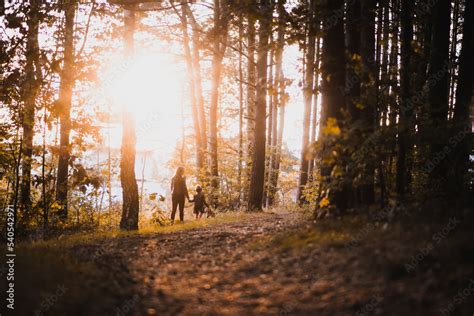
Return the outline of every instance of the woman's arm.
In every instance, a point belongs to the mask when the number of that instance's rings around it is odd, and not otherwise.
[[[190,200],[187,187],[186,183],[186,179],[184,176],[183,182],[184,180],[184,185],[185,195],[189,202],[189,200]]]

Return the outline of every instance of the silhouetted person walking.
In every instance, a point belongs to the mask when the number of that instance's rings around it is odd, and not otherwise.
[[[173,224],[174,222],[175,216],[178,205],[179,207],[179,211],[180,221],[183,222],[184,220],[184,213],[185,197],[189,202],[189,197],[187,188],[186,183],[186,179],[184,175],[184,167],[178,167],[175,175],[171,181],[172,203],[172,207],[171,220]]]

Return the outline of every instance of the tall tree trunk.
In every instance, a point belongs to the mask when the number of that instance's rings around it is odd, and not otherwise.
[[[413,23],[412,19],[413,13],[413,3],[409,0],[401,0],[401,67],[400,74],[401,96],[401,102],[399,123],[398,146],[398,153],[396,179],[396,188],[399,198],[403,199],[408,188],[409,170],[407,167],[407,161],[412,159],[411,141],[413,137],[412,115],[413,109],[410,103],[411,95],[411,57],[413,54],[412,46],[413,36]]]
[[[449,83],[448,79],[449,61],[450,20],[451,12],[451,4],[449,0],[438,0],[433,8],[432,17],[433,32],[432,35],[430,60],[429,73],[429,77],[439,79],[430,84],[428,95],[430,109],[429,114],[430,121],[429,128],[430,135],[429,142],[430,153],[428,159],[431,159],[442,152],[444,147],[447,143],[447,117],[448,113]],[[446,179],[448,166],[445,158],[444,158],[429,171],[430,185],[431,188],[438,188],[439,192],[432,192],[436,195],[439,193],[444,194],[446,191]]]
[[[286,25],[285,21],[286,15],[285,6],[286,0],[278,0],[277,6],[278,14],[278,30],[276,47],[275,52],[275,84],[276,96],[274,104],[274,119],[273,124],[274,126],[272,150],[272,159],[269,189],[267,206],[272,206],[274,203],[275,197],[277,190],[280,165],[284,125],[286,97],[285,90],[285,84],[282,64],[283,62],[283,52],[285,41],[285,31]],[[277,116],[277,110],[279,108],[278,118]]]
[[[40,72],[38,60],[39,56],[38,31],[39,27],[39,10],[40,0],[31,0],[28,14],[27,15],[27,23],[28,29],[27,34],[26,53],[25,80],[22,97],[23,105],[22,128],[23,132],[22,155],[22,163],[21,167],[22,171],[20,195],[20,209],[22,212],[20,221],[24,222],[28,221],[31,216],[31,174],[33,155],[33,145],[35,118],[36,97],[39,91],[40,81],[38,77],[38,72]]]
[[[210,112],[210,144],[211,162],[210,166],[211,172],[211,185],[214,191],[219,188],[218,150],[218,115],[219,89],[221,76],[222,60],[226,49],[227,31],[227,23],[223,17],[223,13],[221,9],[221,0],[214,0],[214,19],[213,42],[212,77]]]
[[[252,175],[249,190],[249,194],[248,211],[255,211],[262,210],[262,202],[264,186],[265,163],[266,119],[266,107],[267,63],[269,48],[268,42],[270,31],[271,15],[270,4],[270,0],[261,0],[259,8],[260,10],[260,20],[258,49],[257,68],[256,102],[255,121],[255,127],[254,148],[252,164]]]
[[[242,176],[243,169],[244,139],[243,122],[244,116],[244,88],[243,84],[244,79],[243,66],[243,55],[242,57],[243,49],[244,28],[243,23],[243,18],[242,15],[239,19],[238,29],[239,31],[239,59],[238,63],[239,81],[239,147],[238,152],[239,156],[238,161],[238,184],[239,196],[238,198],[240,207],[242,195],[242,187],[243,189]]]
[[[347,106],[350,117],[353,122],[360,117],[360,111],[356,106],[360,101],[360,82],[361,80],[359,74],[361,72],[356,70],[361,66],[357,64],[360,56],[360,40],[361,36],[360,29],[361,18],[360,9],[360,3],[357,1],[353,1],[347,4],[346,33],[346,47],[348,63],[347,62],[346,77],[346,84],[344,93],[346,94]]]
[[[376,96],[377,92],[376,81],[377,77],[375,61],[375,22],[376,0],[361,0],[361,55],[362,65],[361,100],[364,107],[361,114],[362,131],[363,139],[366,139],[374,133],[376,113]],[[361,187],[361,199],[364,204],[370,204],[374,203],[374,179],[375,159],[369,160],[363,171],[363,184]]]
[[[471,57],[474,56],[474,1],[466,1],[465,6],[463,32],[462,45],[459,63],[459,74],[456,93],[456,104],[454,110],[454,135],[462,136],[460,141],[453,153],[455,161],[451,164],[455,169],[454,178],[453,192],[460,192],[467,193],[469,189],[469,168],[470,142],[469,138],[473,135],[468,133],[471,131],[470,111],[470,107],[472,103],[472,98],[474,75],[473,71],[474,67],[474,59]]]
[[[310,144],[314,144],[317,140],[316,138],[317,134],[318,112],[318,100],[320,92],[319,82],[320,80],[320,59],[321,55],[320,50],[321,45],[319,36],[316,41],[315,62],[313,93],[312,110],[311,109],[312,116],[311,121],[311,125]],[[313,181],[313,175],[315,164],[315,160],[312,156],[309,162],[308,175],[308,181]],[[317,25],[319,30],[319,20]]]
[[[390,42],[391,46],[389,60],[389,69],[388,74],[390,90],[388,101],[389,107],[389,113],[388,117],[390,126],[392,127],[396,125],[398,103],[397,105],[397,97],[399,92],[398,77],[399,79],[398,64],[399,36],[397,31],[399,28],[399,0],[391,0],[390,10],[391,18],[392,16],[391,38]],[[392,137],[389,141],[390,153],[388,165],[388,169],[391,175],[393,172],[393,160],[396,150],[396,139]]]
[[[181,25],[183,36],[183,47],[188,73],[189,87],[191,103],[192,115],[195,133],[195,144],[196,158],[197,176],[200,180],[202,170],[204,165],[203,160],[202,139],[202,135],[199,117],[198,102],[199,97],[196,92],[196,78],[195,65],[193,62],[193,57],[191,54],[188,31],[188,12],[187,14],[188,8],[186,2],[182,1],[181,6],[182,11],[180,15]]]
[[[268,106],[267,133],[266,144],[267,152],[265,160],[265,179],[263,199],[263,204],[266,208],[270,180],[271,166],[271,151],[273,132],[273,127],[274,106],[273,87],[274,83],[273,62],[274,58],[273,39],[273,35],[270,31],[270,48],[268,64],[268,78],[267,82]],[[273,0],[271,0],[271,5],[273,9]]]
[[[461,0],[455,0],[453,1],[452,23],[450,39],[450,59],[449,84],[449,109],[448,118],[453,117],[453,113],[455,98],[455,88],[457,68],[458,43],[459,26],[460,8],[460,4]]]
[[[123,204],[122,209],[122,215],[119,228],[127,230],[138,230],[139,201],[138,188],[135,174],[136,142],[136,132],[133,114],[126,109],[123,114],[123,129],[121,150],[120,173],[120,177],[122,189]],[[130,58],[133,54],[135,18],[135,13],[132,6],[124,11],[124,15],[125,33],[124,31],[125,49],[125,54]]]
[[[199,115],[199,122],[201,130],[201,144],[203,155],[203,166],[206,170],[207,166],[207,156],[208,146],[207,127],[207,123],[205,107],[204,98],[202,90],[202,80],[200,62],[200,53],[199,55],[200,45],[199,34],[200,30],[197,22],[192,12],[186,4],[188,16],[191,20],[191,23],[193,31],[192,39],[193,53],[193,64],[195,80],[194,79],[195,84],[196,102],[197,100]],[[201,173],[205,173],[204,169]]]
[[[315,54],[317,24],[315,18],[315,10],[316,0],[309,0],[309,13],[308,22],[309,26],[308,31],[307,46],[305,59],[306,59],[305,79],[303,95],[304,93],[304,105],[303,128],[301,159],[297,197],[298,204],[301,205],[306,202],[304,195],[304,189],[307,183],[308,179],[309,159],[308,155],[310,135],[311,115],[313,93]]]
[[[255,61],[256,37],[255,18],[253,12],[250,12],[248,16],[247,41],[247,53],[248,57],[247,66],[247,128],[247,155],[246,159],[247,163],[247,178],[248,184],[250,184],[252,171],[252,163],[254,148],[255,129],[256,85],[256,66]],[[251,6],[256,5],[253,0],[251,0]]]
[[[389,54],[390,53],[389,46],[390,40],[389,36],[390,32],[389,4],[389,0],[381,1],[381,5],[383,5],[383,14],[382,49],[382,53],[380,69],[380,78],[381,90],[380,94],[379,105],[380,117],[382,121],[382,126],[387,126],[387,112],[388,110],[387,103],[390,84],[389,83],[389,74],[388,70]]]
[[[417,15],[416,28],[417,34],[416,38],[419,40],[421,48],[413,63],[414,67],[416,64],[416,75],[413,90],[414,93],[419,91],[423,93],[419,101],[417,99],[416,106],[418,110],[415,116],[417,127],[416,138],[415,140],[417,149],[416,152],[416,160],[417,164],[422,163],[425,157],[429,156],[428,150],[429,122],[429,116],[426,84],[428,79],[429,61],[429,57],[431,53],[432,21],[432,14],[431,9],[428,10],[423,8],[430,8],[429,4],[431,0],[421,0],[416,7]]]
[[[387,87],[381,85],[382,51],[383,44],[382,39],[384,28],[384,12],[386,5],[385,1],[378,1],[378,7],[376,10],[376,38],[375,43],[376,47],[375,52],[375,100],[374,127],[375,133],[379,133],[382,128],[380,123],[382,116],[385,112],[385,102],[383,98],[383,94]],[[386,188],[384,164],[384,151],[385,153],[384,144],[380,142],[375,148],[376,156],[374,164],[374,169],[377,169],[378,183],[380,194],[380,205],[383,209],[385,207],[386,193]]]
[[[361,6],[359,1],[347,2],[346,25],[346,32],[345,36],[346,42],[346,57],[347,61],[346,68],[346,76],[344,94],[346,98],[346,105],[349,116],[349,126],[354,130],[359,131],[352,136],[359,141],[363,142],[365,140],[359,135],[361,110],[358,106],[360,104],[361,94],[361,63],[360,58],[361,52],[360,48],[361,36]],[[354,206],[357,199],[356,196],[348,196],[348,205]],[[361,162],[357,161],[354,163],[357,164]]]
[[[335,120],[340,127],[343,119],[343,112],[345,105],[345,100],[344,96],[340,91],[340,87],[345,87],[345,63],[344,40],[344,30],[343,17],[337,11],[344,7],[344,0],[325,0],[326,17],[334,17],[334,19],[325,19],[323,26],[324,36],[323,35],[322,62],[321,70],[322,74],[322,105],[320,129],[320,135],[324,138],[323,131],[330,119]],[[328,184],[330,180],[330,176],[333,165],[327,162],[331,154],[330,148],[323,148],[322,151],[321,175],[322,181],[321,185],[324,191],[325,197],[328,198],[330,203],[343,211],[346,207],[346,193],[344,189],[337,189],[329,190]]]
[[[70,116],[72,103],[72,93],[75,81],[74,74],[74,23],[76,7],[76,1],[72,0],[64,3],[65,19],[64,59],[63,69],[62,70],[58,106],[58,110],[60,121],[60,147],[58,161],[56,189],[56,200],[61,206],[60,217],[63,221],[67,219],[68,213],[68,169],[70,157],[70,142],[71,120]]]

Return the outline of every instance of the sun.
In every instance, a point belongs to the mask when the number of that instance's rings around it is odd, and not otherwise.
[[[183,123],[183,110],[186,102],[184,85],[185,75],[178,63],[168,55],[147,53],[149,54],[136,55],[133,59],[125,60],[120,57],[115,58],[107,67],[102,84],[105,95],[110,103],[110,111],[118,113],[128,113],[125,115],[133,115],[136,123],[138,149],[150,149],[154,146],[162,146],[173,147],[182,135]],[[114,137],[120,138],[119,129]]]

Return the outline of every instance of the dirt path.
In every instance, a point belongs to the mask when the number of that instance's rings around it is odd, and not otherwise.
[[[470,226],[453,233],[420,260],[413,271],[407,271],[405,266],[431,238],[432,232],[428,230],[424,233],[419,229],[406,230],[404,225],[392,225],[374,228],[348,248],[348,242],[360,235],[362,226],[353,231],[346,231],[345,240],[339,239],[345,227],[350,225],[329,221],[328,227],[314,224],[292,212],[244,216],[237,221],[225,222],[188,230],[181,230],[170,233],[151,233],[101,239],[75,245],[62,251],[66,258],[76,258],[82,274],[74,275],[67,270],[59,274],[63,260],[55,266],[51,266],[52,259],[41,259],[48,269],[41,272],[28,267],[33,275],[22,273],[25,277],[22,301],[31,303],[22,306],[19,315],[31,315],[31,311],[44,305],[46,295],[38,301],[39,289],[49,284],[48,294],[60,284],[68,289],[66,294],[44,310],[59,315],[277,315],[447,315],[439,312],[453,305],[453,315],[472,315],[474,304],[474,289],[458,304],[457,294],[468,287],[473,278],[474,250]],[[39,276],[55,277],[31,284]],[[38,259],[45,255],[40,251]],[[88,264],[93,264],[91,269],[87,270]]]
[[[133,241],[133,253],[128,260],[130,275],[135,282],[134,292],[139,294],[140,300],[133,307],[135,315],[175,315],[180,314],[191,315],[214,314],[224,315],[275,314],[289,312],[284,307],[288,302],[288,294],[298,287],[299,282],[289,270],[277,269],[269,254],[253,249],[258,241],[297,224],[298,220],[295,214],[287,213],[285,214],[259,216],[239,222],[220,224],[189,231],[182,231],[170,234],[136,237],[140,240]],[[285,258],[277,258],[279,262]]]
[[[349,315],[357,312],[375,300],[380,290],[376,284],[366,285],[372,282],[363,271],[358,274],[341,273],[347,266],[337,249],[314,248],[309,252],[275,252],[257,247],[258,243],[282,232],[302,225],[302,221],[293,213],[265,214],[238,222],[220,224],[198,229],[167,234],[153,234],[123,238],[103,247],[107,250],[100,260],[107,257],[117,264],[118,259],[127,270],[130,283],[128,290],[128,299],[115,309],[125,314],[146,315],[312,315]],[[123,249],[128,249],[132,252],[123,256]],[[318,259],[323,254],[322,260]]]

